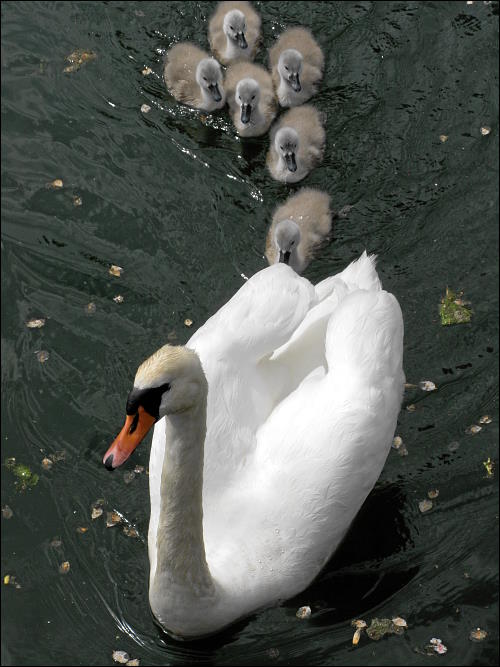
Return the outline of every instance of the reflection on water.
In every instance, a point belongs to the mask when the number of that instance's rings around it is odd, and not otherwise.
[[[148,607],[146,538],[149,515],[148,479],[144,472],[125,482],[134,465],[148,465],[148,442],[138,449],[125,469],[109,476],[100,458],[120,425],[130,381],[139,362],[166,341],[181,343],[236,291],[246,277],[263,267],[266,231],[274,208],[292,189],[270,179],[264,164],[269,139],[239,140],[226,114],[205,116],[177,105],[164,91],[161,62],[166,49],[180,39],[193,39],[206,48],[207,19],[215,3],[88,3],[66,2],[2,3],[2,460],[13,455],[41,477],[30,493],[16,493],[13,475],[2,465],[2,504],[12,507],[13,518],[2,520],[2,576],[13,575],[22,586],[3,585],[2,664],[111,664],[112,650],[125,650],[145,664],[423,664],[419,650],[435,635],[449,648],[438,660],[448,664],[497,664],[497,472],[489,479],[482,463],[490,457],[498,463],[498,226],[498,3],[316,2],[260,3],[266,47],[286,25],[309,25],[326,51],[325,83],[312,102],[328,115],[326,161],[302,183],[329,190],[334,209],[353,204],[348,219],[335,221],[334,240],[306,270],[313,283],[341,269],[364,249],[377,253],[383,285],[398,296],[405,317],[405,368],[409,384],[432,379],[438,391],[407,390],[397,429],[409,453],[405,457],[392,450],[383,473],[335,556],[308,590],[277,608],[263,610],[212,638],[192,643],[176,642],[157,629]],[[393,617],[402,615],[410,625],[405,635],[352,646],[351,618]],[[464,292],[474,311],[471,324],[442,328],[436,310],[447,286]],[[98,57],[69,75],[62,72],[74,48],[94,51]],[[117,509],[138,532],[137,539],[106,525],[105,514]],[[431,511],[422,515],[417,503],[436,487],[440,492]],[[486,413],[494,418],[474,437],[464,431]],[[490,633],[483,643],[471,643],[468,632],[479,626]],[[40,460],[63,450],[66,457],[45,471]],[[299,622],[295,610],[306,603],[313,609],[310,620]],[[91,519],[91,506],[102,498],[103,517]],[[41,329],[27,329],[26,320],[44,317]],[[120,278],[107,273],[111,263],[125,268]],[[45,187],[57,177],[65,183],[60,190]],[[64,561],[71,563],[67,575],[58,574]],[[50,354],[43,364],[35,355],[42,350]],[[265,64],[265,49],[256,60]]]

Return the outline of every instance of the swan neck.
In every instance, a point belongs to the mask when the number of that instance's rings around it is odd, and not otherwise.
[[[160,513],[157,534],[157,565],[155,579],[162,587],[179,588],[196,597],[204,597],[212,593],[214,587],[206,559],[203,532],[202,492],[203,482],[204,443],[206,432],[206,405],[199,405],[184,412],[166,417],[165,452],[162,469],[160,499]]]

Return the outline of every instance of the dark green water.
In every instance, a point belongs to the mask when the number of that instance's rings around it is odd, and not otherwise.
[[[23,494],[16,491],[14,475],[2,465],[2,506],[9,504],[15,515],[2,521],[2,576],[15,576],[22,588],[2,584],[2,663],[8,665],[108,665],[114,649],[126,650],[144,665],[187,664],[491,665],[498,659],[498,467],[489,479],[482,461],[498,459],[498,2],[259,2],[266,48],[287,25],[310,25],[326,53],[324,86],[313,102],[327,113],[327,146],[325,162],[302,183],[328,189],[335,206],[354,205],[348,219],[337,222],[334,241],[305,273],[314,282],[339,271],[364,249],[377,253],[383,286],[397,295],[405,317],[405,368],[409,383],[432,379],[438,391],[408,390],[397,428],[409,452],[405,458],[392,450],[378,485],[367,500],[342,547],[312,587],[286,605],[259,613],[210,641],[182,645],[160,634],[152,620],[147,600],[149,493],[144,472],[127,484],[123,474],[148,462],[150,437],[120,472],[110,475],[101,464],[102,455],[122,423],[126,399],[137,364],[168,339],[181,343],[241,286],[243,278],[264,267],[264,238],[275,203],[286,198],[288,188],[271,180],[264,166],[267,138],[243,142],[236,137],[225,113],[201,119],[169,98],[161,78],[163,53],[175,40],[192,39],[207,48],[206,29],[213,2],[3,2],[2,11],[2,461],[11,456],[40,474],[38,485]],[[403,616],[410,626],[405,635],[351,645],[350,619]],[[463,290],[475,313],[470,324],[444,328],[439,323],[438,304],[447,286]],[[137,540],[90,517],[91,504],[100,497],[124,515],[140,532]],[[76,48],[92,49],[98,57],[71,74],[64,74],[65,57]],[[446,655],[428,657],[419,653],[433,636],[449,647]],[[431,512],[421,514],[417,504],[435,487],[440,493]],[[464,431],[486,413],[494,419],[475,436]],[[67,457],[44,471],[40,461],[62,449]],[[479,626],[490,634],[481,644],[469,641],[469,631]],[[305,603],[313,608],[310,620],[298,622],[294,611]],[[27,329],[26,320],[46,317],[44,328]],[[121,278],[107,274],[111,263],[125,268]],[[63,178],[63,190],[47,190],[46,183]],[[64,576],[57,569],[66,559],[72,568]],[[43,349],[51,356],[41,364],[35,353]],[[145,102],[153,108],[146,116],[139,109]],[[89,301],[96,305],[95,313],[84,312]],[[140,71],[147,65],[154,73],[146,77]]]

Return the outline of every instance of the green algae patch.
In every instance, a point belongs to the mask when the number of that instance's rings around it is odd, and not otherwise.
[[[20,463],[16,463],[15,457],[6,459],[5,464],[6,468],[11,471],[16,478],[15,486],[20,491],[25,491],[35,486],[39,480],[39,475],[32,472],[28,466]]]
[[[446,326],[470,322],[472,314],[471,309],[467,307],[469,303],[463,300],[460,295],[458,295],[447,287],[446,290],[446,295],[441,299],[440,310],[441,325]]]
[[[404,626],[395,622],[391,619],[383,618],[384,619],[372,618],[370,626],[366,629],[366,633],[369,638],[376,641],[380,640],[385,634],[404,634]],[[398,621],[400,619],[393,619]]]

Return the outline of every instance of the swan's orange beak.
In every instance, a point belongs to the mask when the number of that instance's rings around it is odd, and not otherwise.
[[[107,469],[111,470],[118,467],[124,463],[144,438],[156,420],[156,419],[147,412],[140,405],[137,413],[133,415],[127,415],[125,423],[121,431],[107,451],[103,458],[103,462]]]

